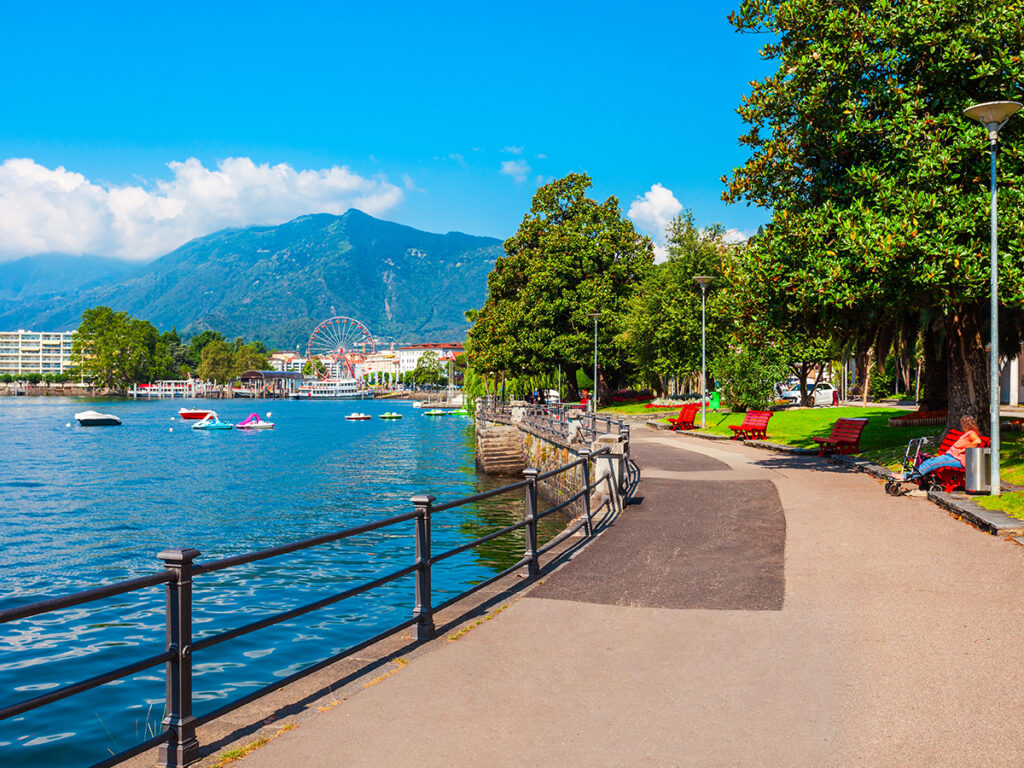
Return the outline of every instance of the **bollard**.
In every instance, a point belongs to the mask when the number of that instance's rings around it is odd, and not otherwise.
[[[192,711],[192,561],[201,554],[198,550],[191,548],[174,548],[160,552],[157,557],[164,561],[165,568],[174,572],[175,578],[167,583],[166,619],[167,650],[174,654],[174,658],[166,662],[166,715],[162,722],[172,733],[170,740],[159,747],[159,764],[168,768],[182,768],[199,758],[199,743],[195,736],[194,718]]]
[[[537,507],[537,477],[539,473],[538,468],[531,468],[524,469],[524,475],[529,483],[527,491],[525,515],[526,525],[526,547],[525,556],[528,560],[528,576],[532,578],[539,575],[539,565],[537,549],[537,521],[536,517]]]
[[[418,495],[410,499],[416,510],[416,562],[417,568],[414,615],[417,619],[416,630],[416,641],[431,640],[435,635],[435,627],[433,619],[431,588],[431,512],[432,504],[436,497],[432,495]]]

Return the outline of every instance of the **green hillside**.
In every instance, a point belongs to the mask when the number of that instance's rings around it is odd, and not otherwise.
[[[332,315],[348,315],[361,321],[379,338],[399,341],[462,340],[468,328],[463,311],[483,305],[487,276],[502,248],[500,240],[457,233],[433,234],[377,219],[353,209],[340,216],[325,214],[304,216],[279,226],[226,230],[196,239],[143,267],[129,278],[90,290],[56,293],[0,307],[0,328],[18,327],[51,330],[74,328],[83,309],[101,304],[150,320],[163,330],[175,326],[183,336],[214,328],[229,337],[242,336],[285,349],[303,346],[315,324]]]

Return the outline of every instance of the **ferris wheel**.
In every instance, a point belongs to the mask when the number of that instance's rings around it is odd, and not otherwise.
[[[357,320],[343,316],[334,316],[320,323],[313,331],[308,340],[306,352],[307,359],[316,356],[325,362],[325,370],[319,371],[318,375],[324,379],[333,378],[345,372],[351,377],[355,377],[355,363],[361,361],[362,357],[375,351],[373,338],[367,327]]]

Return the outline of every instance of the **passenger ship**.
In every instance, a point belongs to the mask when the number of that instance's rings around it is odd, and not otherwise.
[[[293,400],[320,399],[354,399],[360,396],[355,378],[341,379],[315,380],[302,385],[288,397]]]

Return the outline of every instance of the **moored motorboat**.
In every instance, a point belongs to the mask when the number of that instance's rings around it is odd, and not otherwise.
[[[234,428],[233,424],[220,421],[215,411],[210,411],[206,417],[191,426],[193,430],[230,430]]]
[[[121,420],[116,415],[110,414],[104,414],[91,410],[76,413],[74,417],[82,427],[93,426],[117,426],[122,424]]]
[[[356,421],[369,420],[372,418],[370,415],[363,413],[357,412],[345,416],[345,420]]]
[[[423,416],[442,416],[447,415],[448,412],[444,410],[434,408],[424,412]]]
[[[200,420],[205,418],[214,411],[209,409],[191,408],[180,408],[178,412],[182,419],[189,420]]]
[[[389,420],[394,420],[401,419],[402,415],[398,413],[389,411],[384,413],[379,416],[379,418]]]
[[[250,429],[254,430],[261,429],[274,429],[274,424],[273,422],[261,420],[257,413],[251,413],[246,419],[234,426],[238,429]]]

